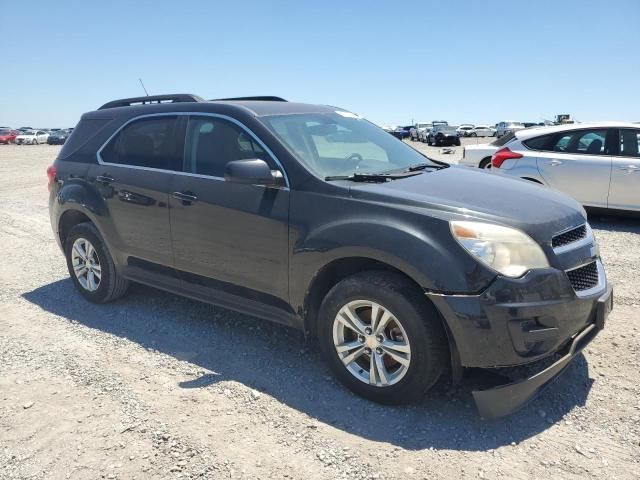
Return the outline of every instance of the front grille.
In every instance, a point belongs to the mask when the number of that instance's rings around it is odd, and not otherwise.
[[[596,286],[598,283],[599,278],[597,264],[595,261],[584,266],[566,272],[572,286],[576,292],[587,290]]]
[[[580,240],[586,237],[587,233],[586,225],[580,226],[560,234],[552,238],[552,247],[557,248]]]

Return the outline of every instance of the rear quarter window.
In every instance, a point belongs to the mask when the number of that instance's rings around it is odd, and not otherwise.
[[[70,156],[77,152],[79,150],[90,140],[105,128],[113,120],[109,118],[101,118],[97,119],[81,119],[64,144],[58,156],[58,159],[63,160],[68,160]]]
[[[549,145],[553,137],[553,135],[548,134],[540,136],[531,138],[522,142],[527,148],[534,150],[549,150]]]

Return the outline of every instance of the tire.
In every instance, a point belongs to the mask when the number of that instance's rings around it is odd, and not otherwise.
[[[114,300],[124,295],[128,289],[129,281],[123,278],[117,271],[112,258],[101,236],[96,228],[92,223],[86,222],[74,226],[69,233],[65,242],[65,255],[70,276],[80,294],[86,299],[94,303],[106,303]],[[89,280],[90,273],[83,275],[76,275],[74,265],[78,266],[82,261],[78,261],[77,254],[74,260],[74,245],[78,242],[78,246],[82,248],[82,241],[88,242],[95,252],[95,258],[90,249],[85,248],[84,252],[90,254],[84,256],[98,261],[91,261],[94,281],[93,290]],[[95,281],[98,271],[99,275],[97,286]],[[95,269],[97,263],[99,270]]]
[[[31,144],[34,145],[38,145],[38,141],[35,137]]]
[[[392,405],[416,401],[437,382],[447,362],[448,345],[437,310],[429,303],[415,286],[399,274],[385,271],[369,271],[347,277],[332,288],[323,301],[319,313],[318,337],[323,355],[338,379],[348,388],[359,395],[375,402]],[[368,330],[366,334],[358,336],[351,327],[338,320],[338,316],[346,318],[342,313],[348,308],[366,317],[368,311],[370,323],[372,309],[371,301],[379,308],[378,323],[385,317],[384,310],[391,314],[380,336]],[[371,364],[372,356],[378,366],[373,373],[375,384],[371,384]],[[348,345],[352,347],[338,354],[337,345]],[[347,363],[342,360],[356,353],[360,353],[353,361]],[[361,327],[371,325],[362,320]],[[405,350],[392,350],[389,346]],[[396,362],[395,358],[400,358],[403,363]]]
[[[461,144],[461,140],[459,139],[458,138],[455,142],[455,146],[460,146]]]
[[[479,164],[479,168],[482,169],[491,169],[491,157],[487,157],[483,159],[482,159],[480,163]]]
[[[470,135],[470,137],[477,137],[477,133],[476,132],[472,132]]]

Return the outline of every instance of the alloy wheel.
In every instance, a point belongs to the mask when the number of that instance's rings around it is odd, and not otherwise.
[[[97,252],[91,242],[84,238],[79,238],[75,240],[72,249],[71,258],[74,273],[78,281],[83,288],[90,292],[94,292],[99,288],[101,280],[101,267]]]
[[[334,320],[333,327],[333,339],[336,352],[347,370],[357,379],[367,384],[378,387],[387,387],[400,381],[407,373],[411,360],[411,351],[408,337],[404,328],[396,316],[384,306],[368,300],[356,300],[348,303],[339,310]]]

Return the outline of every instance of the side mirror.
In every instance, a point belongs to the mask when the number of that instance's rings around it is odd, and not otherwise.
[[[280,171],[272,171],[266,162],[260,159],[252,159],[248,160],[237,160],[226,163],[224,177],[226,181],[237,183],[267,186],[274,187],[283,187],[285,184],[283,176]]]

